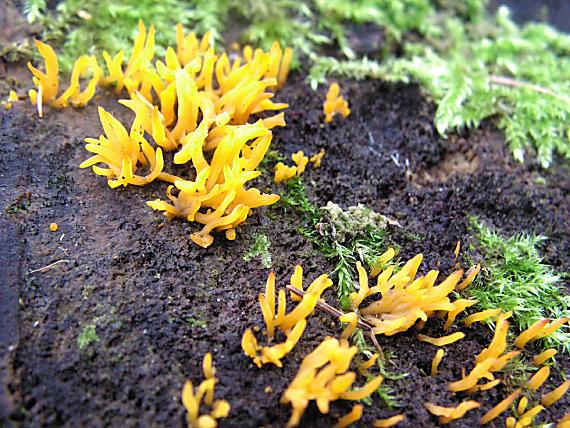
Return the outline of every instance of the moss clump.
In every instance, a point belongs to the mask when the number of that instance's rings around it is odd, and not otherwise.
[[[525,234],[518,234],[508,238],[503,237],[495,230],[474,218],[471,222],[477,241],[477,247],[485,255],[485,264],[482,275],[468,290],[470,296],[476,299],[481,310],[501,307],[504,311],[513,311],[513,319],[521,330],[525,330],[541,318],[562,318],[570,316],[570,296],[563,295],[561,276],[550,266],[544,262],[539,249],[547,238],[541,235]],[[550,346],[560,347],[568,353],[570,350],[570,334],[567,325],[543,340]]]
[[[256,236],[255,240],[243,257],[244,261],[248,262],[254,258],[259,257],[263,266],[268,269],[272,267],[272,259],[271,254],[269,250],[271,243],[268,237],[264,234],[260,234]]]
[[[96,324],[87,324],[83,329],[77,340],[79,349],[83,349],[88,346],[92,343],[97,342],[100,340],[96,332]]]

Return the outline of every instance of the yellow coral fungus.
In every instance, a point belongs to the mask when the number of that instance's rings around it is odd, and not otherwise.
[[[363,405],[359,404],[355,404],[349,413],[341,417],[338,421],[334,426],[334,428],[344,428],[360,420],[362,416],[363,410]]]
[[[496,323],[494,336],[489,346],[476,356],[475,361],[475,366],[469,374],[460,380],[453,382],[449,385],[449,389],[454,392],[465,391],[473,392],[483,389],[483,385],[478,385],[478,381],[485,378],[491,381],[495,381],[492,373],[500,370],[511,360],[521,353],[518,351],[513,351],[503,354],[507,346],[506,338],[508,333],[509,323],[507,319],[512,313],[500,313]],[[496,384],[491,384],[490,388]]]
[[[202,230],[191,235],[191,240],[205,248],[213,242],[212,230],[224,232],[227,239],[235,239],[235,228],[246,220],[252,209],[274,203],[280,198],[276,195],[265,195],[254,188],[247,188],[246,183],[260,175],[256,169],[270,146],[273,126],[285,126],[283,112],[248,124],[252,115],[268,111],[285,109],[288,104],[273,102],[275,89],[283,84],[287,76],[292,54],[290,49],[283,50],[276,42],[269,51],[244,49],[243,56],[230,60],[226,54],[219,55],[214,52],[211,37],[207,34],[199,41],[194,34],[185,35],[181,26],[177,27],[177,48],[168,47],[163,61],[155,61],[155,30],[152,25],[148,30],[140,20],[132,52],[124,65],[125,54],[120,52],[114,56],[103,54],[108,71],[104,75],[94,56],[82,56],[74,63],[68,88],[59,96],[59,67],[56,52],[48,45],[38,41],[36,45],[45,63],[45,72],[29,64],[36,89],[30,91],[30,97],[42,117],[44,103],[59,108],[71,105],[78,107],[85,105],[94,95],[97,85],[114,85],[118,95],[127,91],[129,99],[119,100],[136,114],[130,130],[102,108],[99,113],[105,134],[98,139],[87,139],[86,149],[96,154],[80,166],[92,166],[95,173],[106,177],[111,187],[131,184],[141,186],[158,179],[172,183],[166,192],[169,202],[158,200],[148,202],[153,209],[164,211],[167,218],[180,217],[203,225]],[[181,178],[164,171],[163,151],[174,151],[174,164],[190,164],[191,169]],[[137,174],[144,169],[148,170],[147,176]],[[147,142],[146,134],[154,140]],[[108,165],[103,169],[99,163]]]
[[[322,148],[319,152],[311,156],[310,156],[309,160],[313,165],[314,168],[320,168],[322,160],[325,154],[325,150],[323,149]]]
[[[537,366],[539,366],[543,364],[549,359],[553,357],[553,356],[557,354],[557,350],[552,348],[550,348],[533,357],[533,363]]]
[[[448,312],[447,317],[446,323],[444,325],[444,330],[447,331],[449,330],[456,318],[459,313],[463,311],[467,308],[476,304],[478,302],[475,300],[463,299],[459,299],[454,302],[455,308],[454,310]]]
[[[546,407],[548,407],[552,405],[561,399],[563,395],[567,392],[570,387],[570,379],[564,382],[558,387],[549,393],[542,395],[541,400],[541,404]]]
[[[315,400],[320,413],[328,413],[330,402],[338,399],[353,400],[359,400],[367,397],[378,388],[382,381],[382,376],[378,376],[370,381],[363,387],[357,390],[348,391],[356,379],[356,373],[348,371],[351,360],[357,351],[357,347],[350,347],[347,341],[327,338],[319,346],[304,358],[297,374],[282,396],[281,402],[285,404],[290,403],[293,410],[288,426],[293,427],[298,425],[306,407],[311,400]]]
[[[438,372],[438,368],[440,363],[443,358],[445,351],[442,349],[438,349],[432,361],[431,368],[431,376],[436,376]]]
[[[207,353],[204,357],[203,364],[204,379],[197,388],[194,388],[191,381],[187,381],[184,386],[182,393],[182,402],[187,412],[187,422],[189,428],[204,428],[217,426],[217,420],[228,416],[231,407],[227,401],[223,400],[218,400],[214,401],[214,394],[215,384],[219,381],[215,376],[216,372],[212,364],[211,354]],[[200,415],[200,408],[202,404],[212,409],[209,414]]]
[[[445,336],[439,338],[435,338],[420,334],[417,335],[417,338],[421,341],[427,342],[434,345],[439,346],[444,346],[455,342],[464,338],[465,334],[461,332],[458,332]]]
[[[476,264],[478,265],[472,267],[467,271],[465,280],[460,283],[457,287],[458,292],[463,290],[472,283],[476,276],[480,271],[481,267],[480,264]]]
[[[548,319],[542,319],[537,321],[519,335],[515,340],[515,346],[522,349],[530,341],[534,339],[545,326],[548,322]]]
[[[278,162],[275,166],[275,173],[274,180],[277,184],[288,180],[296,176],[297,172],[297,166],[290,166],[292,167],[287,166],[281,162]]]
[[[526,386],[530,391],[535,391],[541,387],[548,377],[550,373],[550,368],[547,366],[543,366],[534,374],[528,382]]]
[[[141,134],[134,131],[128,133],[121,123],[108,112],[99,106],[99,117],[106,136],[100,135],[99,139],[87,138],[86,150],[96,154],[82,163],[79,168],[91,167],[96,174],[107,177],[109,186],[113,188],[121,185],[126,186],[130,184],[140,186],[150,183],[160,175],[164,165],[161,148],[154,150]],[[143,166],[147,166],[150,170],[146,176],[135,175],[139,164]],[[105,163],[108,168],[101,168],[95,164]]]
[[[472,325],[473,323],[487,320],[488,319],[499,315],[502,311],[501,307],[496,309],[490,309],[474,313],[468,316],[464,320],[464,324],[468,327]]]
[[[509,408],[519,395],[520,395],[521,391],[520,389],[517,389],[507,397],[486,413],[482,417],[479,422],[482,424],[486,424],[490,422],[496,418],[502,413]]]
[[[431,271],[425,276],[415,277],[423,257],[420,253],[404,265],[398,272],[394,273],[394,266],[387,266],[377,278],[377,284],[373,287],[367,287],[368,277],[364,270],[359,269],[359,275],[360,291],[351,296],[353,308],[360,304],[364,298],[376,294],[380,294],[380,299],[359,310],[364,320],[371,325],[375,334],[392,335],[407,330],[419,320],[426,321],[429,316],[436,312],[452,312],[461,310],[462,303],[451,302],[449,296],[454,290],[462,275],[462,270],[454,272],[436,287],[435,283],[438,273],[437,271]],[[389,250],[381,257],[389,260],[394,256],[395,252]]]
[[[349,312],[351,313],[344,314],[340,317],[339,318],[340,321],[348,324],[344,331],[343,332],[341,337],[344,339],[349,339],[355,330],[357,325],[358,320],[358,316],[356,312]]]
[[[306,166],[309,161],[308,157],[304,155],[303,151],[299,151],[296,153],[292,154],[292,159],[296,165],[297,170],[296,171],[296,175],[299,176],[305,171]]]
[[[267,278],[265,294],[259,294],[259,302],[267,330],[268,339],[272,341],[276,326],[286,334],[286,342],[269,347],[260,347],[251,329],[247,329],[242,338],[242,348],[245,354],[252,358],[255,364],[260,368],[263,364],[272,363],[282,368],[281,359],[292,350],[300,338],[306,326],[306,318],[314,309],[323,291],[333,284],[326,274],[318,277],[308,288],[299,303],[290,313],[286,314],[285,292],[282,288],[279,292],[277,314],[275,310],[275,276],[272,271]],[[302,268],[297,266],[291,278],[291,283],[295,284],[295,288],[302,290]]]
[[[45,74],[28,62],[28,67],[32,73],[34,85],[38,88],[29,91],[29,96],[32,103],[37,105],[39,116],[43,118],[43,104],[46,103],[56,108],[66,107],[70,101],[74,106],[79,107],[85,106],[94,96],[96,87],[99,82],[101,75],[101,71],[94,56],[83,55],[75,61],[72,72],[70,86],[57,98],[59,87],[59,68],[57,56],[54,50],[47,44],[36,40],[35,45],[45,62]],[[80,79],[89,73],[92,75],[87,87],[84,91],[80,91]]]
[[[331,84],[327,93],[325,101],[323,107],[323,112],[325,115],[325,123],[330,123],[335,114],[340,114],[346,118],[350,114],[350,110],[347,101],[341,96],[339,96],[340,92],[340,88],[337,82]]]
[[[382,419],[378,419],[374,421],[372,426],[375,428],[387,428],[392,427],[405,420],[405,415],[396,415],[388,418]]]
[[[438,406],[428,402],[424,405],[430,413],[436,416],[439,416],[439,424],[446,424],[452,421],[460,418],[464,416],[467,412],[476,408],[480,407],[480,403],[472,400],[468,400],[459,404],[458,406],[454,407],[446,407]]]

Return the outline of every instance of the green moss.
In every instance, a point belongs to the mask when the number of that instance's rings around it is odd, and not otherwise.
[[[482,310],[501,307],[504,311],[513,311],[513,318],[520,330],[524,330],[538,320],[544,318],[560,318],[570,316],[570,296],[563,294],[561,276],[553,268],[544,262],[539,250],[547,238],[543,236],[530,234],[519,234],[506,238],[498,234],[496,230],[473,218],[471,222],[479,249],[485,256],[482,275],[467,289],[470,296],[478,300],[478,305]],[[543,340],[546,345],[561,348],[566,352],[570,352],[570,333],[567,325]]]
[[[198,328],[205,329],[207,326],[206,322],[202,320],[196,318],[190,317],[189,316],[186,320],[188,324],[192,327],[196,327]]]
[[[271,243],[268,237],[264,234],[260,234],[256,236],[255,240],[243,257],[244,261],[248,262],[254,258],[259,256],[260,259],[263,266],[268,269],[272,267],[272,259],[271,254],[269,250]]]
[[[83,329],[77,340],[79,348],[80,350],[88,346],[92,343],[97,342],[100,340],[96,332],[96,324],[87,324]]]

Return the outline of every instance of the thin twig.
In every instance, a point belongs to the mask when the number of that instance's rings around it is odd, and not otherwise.
[[[534,84],[527,82],[521,81],[511,78],[504,76],[490,75],[490,79],[491,83],[494,83],[499,85],[515,87],[525,88],[544,94],[551,96],[557,99],[570,104],[570,99],[559,94],[547,88]]]
[[[362,329],[366,330],[370,333],[370,337],[373,344],[377,350],[382,360],[384,359],[384,355],[380,345],[378,342],[371,326],[360,319],[357,322],[357,326]],[[338,318],[344,315],[344,313],[333,307],[322,300],[317,300],[316,306],[322,310],[330,314],[336,318]],[[288,284],[286,287],[287,290],[300,297],[304,297],[305,293],[302,291]]]
[[[32,273],[42,272],[46,271],[55,266],[61,263],[72,263],[72,260],[62,259],[45,266],[34,270],[29,271],[28,274],[34,274]]]

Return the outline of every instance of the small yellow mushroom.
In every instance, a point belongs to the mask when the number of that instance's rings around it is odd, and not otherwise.
[[[487,320],[488,319],[499,315],[502,311],[501,307],[496,309],[490,309],[479,312],[474,313],[465,318],[464,321],[465,326],[468,327],[472,325],[473,323]]]
[[[563,395],[567,392],[570,387],[570,379],[564,382],[558,387],[549,393],[542,395],[541,400],[541,404],[546,407],[548,407],[552,405],[561,399]]]
[[[54,222],[50,223],[49,227],[50,231],[55,232],[58,230],[58,224]]]
[[[336,114],[340,114],[345,118],[349,116],[350,112],[347,101],[341,96],[339,96],[340,92],[340,88],[337,82],[331,84],[327,93],[325,101],[323,105],[323,112],[325,115],[325,123],[330,123],[332,119]]]
[[[455,342],[464,338],[465,334],[461,332],[457,332],[452,334],[438,338],[435,338],[420,334],[417,335],[418,340],[430,343],[437,346],[444,346]]]
[[[363,410],[363,405],[359,404],[355,404],[349,413],[341,417],[338,421],[334,426],[334,428],[344,428],[360,420],[362,416]]]
[[[425,406],[430,413],[436,416],[439,416],[439,424],[446,424],[452,421],[460,418],[464,416],[468,411],[472,410],[481,406],[481,404],[476,401],[471,400],[460,403],[458,406],[449,408],[435,405],[431,403],[426,403]]]
[[[537,321],[519,335],[515,340],[515,346],[521,349],[524,348],[527,343],[535,338],[546,325],[548,323],[548,319],[542,319]]]
[[[522,390],[517,389],[494,407],[482,416],[479,422],[483,425],[490,422],[496,418],[511,406],[512,404],[520,394]]]
[[[303,151],[297,151],[299,152],[293,154],[292,159],[296,165],[296,175],[299,176],[305,171],[307,163],[309,162],[309,158],[308,157],[304,155]]]
[[[344,339],[349,339],[355,330],[358,322],[358,315],[354,312],[349,312],[351,313],[343,314],[340,318],[339,316],[339,321],[343,322],[348,324],[344,330],[341,336]]]
[[[477,265],[471,268],[467,271],[467,276],[464,281],[457,286],[457,290],[460,291],[464,290],[466,287],[472,283],[476,276],[480,271],[481,267],[478,263]]]
[[[438,368],[440,363],[444,356],[445,352],[443,349],[438,349],[432,361],[431,368],[431,376],[436,376],[438,372]]]
[[[519,401],[518,405],[517,406],[517,413],[520,415],[524,414],[528,404],[528,398],[523,396]]]
[[[557,354],[557,350],[553,348],[550,348],[533,357],[533,362],[536,366],[540,366],[545,363],[548,359],[552,358],[553,356]]]
[[[373,422],[373,427],[376,428],[387,428],[392,427],[405,420],[405,415],[396,415],[389,418],[383,419],[378,419]]]
[[[309,161],[313,164],[313,168],[320,168],[322,160],[325,154],[325,150],[323,149],[322,148],[319,152],[313,155],[309,158]]]
[[[290,166],[292,167],[287,166],[281,162],[278,162],[275,166],[275,173],[274,180],[276,183],[280,183],[289,180],[297,175],[297,166]]]
[[[528,382],[526,386],[530,391],[535,391],[541,387],[548,377],[550,373],[550,368],[547,366],[543,366],[534,374]]]

